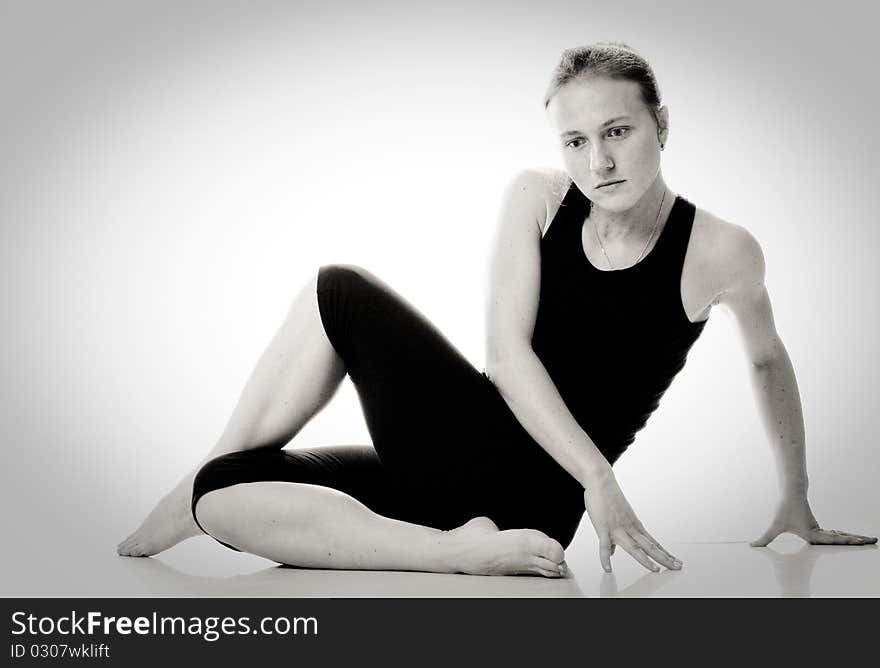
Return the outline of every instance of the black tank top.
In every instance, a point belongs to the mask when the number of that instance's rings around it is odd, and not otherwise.
[[[634,440],[675,376],[685,364],[688,351],[704,329],[705,321],[690,323],[681,300],[681,273],[695,214],[695,206],[678,195],[654,247],[635,265],[625,270],[599,271],[587,258],[583,250],[582,231],[591,203],[572,182],[541,243],[541,274],[540,297],[532,345],[573,416],[610,463],[614,462]]]

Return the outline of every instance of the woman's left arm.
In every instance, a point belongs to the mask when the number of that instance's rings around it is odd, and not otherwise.
[[[779,502],[769,527],[760,538],[750,544],[754,547],[764,547],[782,533],[794,533],[810,544],[868,544],[878,542],[876,538],[820,528],[812,512],[807,498],[808,482],[806,467],[804,423],[796,378],[788,353],[776,330],[769,296],[765,286],[765,267],[763,254],[757,241],[742,227],[730,226],[730,243],[726,244],[725,259],[719,264],[722,270],[721,287],[716,302],[727,307],[734,315],[740,331],[749,363],[750,375],[759,413],[776,462],[781,494]]]

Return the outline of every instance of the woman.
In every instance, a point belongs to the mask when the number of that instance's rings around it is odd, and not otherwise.
[[[724,304],[736,315],[752,370],[758,404],[777,461],[782,494],[773,522],[755,545],[764,545],[786,530],[811,543],[868,544],[877,539],[818,528],[807,499],[803,422],[795,377],[786,351],[776,332],[765,284],[762,249],[745,229],[712,216],[666,188],[659,161],[669,135],[669,116],[648,63],[626,45],[604,43],[565,51],[545,97],[545,108],[559,138],[566,172],[526,170],[515,176],[505,194],[491,268],[486,370],[479,374],[419,312],[368,270],[344,265],[323,266],[296,297],[285,321],[255,368],[220,440],[198,468],[167,496],[117,551],[130,557],[154,554],[202,530],[225,545],[293,565],[323,568],[412,570],[485,574],[529,573],[555,578],[565,573],[564,553],[586,509],[598,535],[601,565],[608,572],[617,545],[650,570],[682,567],[644,528],[618,486],[611,467],[645,423],[702,330],[713,305]],[[281,450],[332,396],[347,372],[359,395],[374,445]]]

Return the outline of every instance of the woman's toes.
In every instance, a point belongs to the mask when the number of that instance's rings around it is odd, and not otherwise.
[[[548,551],[545,555],[546,557],[557,564],[557,565],[563,563],[565,559],[565,554],[564,549],[558,541],[551,539],[552,544],[548,546]]]
[[[534,557],[532,562],[535,569],[546,577],[562,577],[564,573],[560,569],[560,565],[547,559],[540,557]]]
[[[564,561],[564,549],[560,543],[539,531],[535,531],[530,535],[531,547],[533,553],[551,561],[557,566]]]
[[[540,575],[547,578],[560,578],[561,576],[558,571],[552,571],[536,567],[535,566],[535,572]]]

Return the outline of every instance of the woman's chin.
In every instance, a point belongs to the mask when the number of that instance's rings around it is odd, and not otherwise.
[[[604,193],[593,191],[592,197],[590,198],[593,205],[610,213],[620,213],[631,209],[635,204],[631,197],[627,197],[624,193]]]

